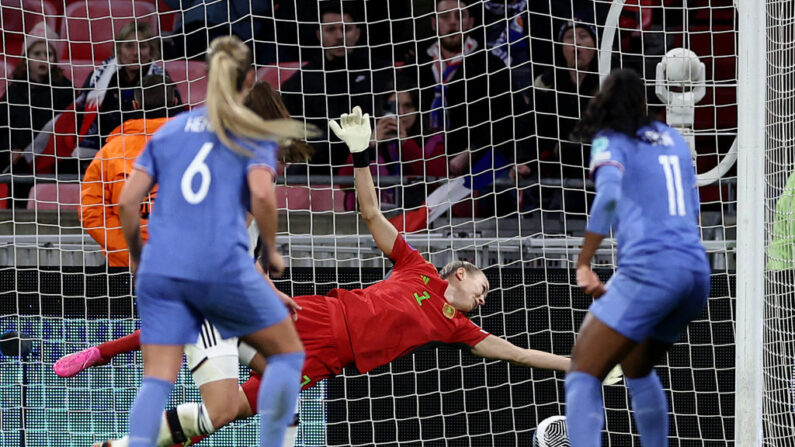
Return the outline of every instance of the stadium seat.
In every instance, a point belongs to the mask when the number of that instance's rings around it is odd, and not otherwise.
[[[265,66],[258,69],[257,74],[257,79],[266,81],[273,87],[277,89],[285,82],[299,71],[301,66],[304,65],[300,62],[283,62],[275,66]]]
[[[184,103],[192,107],[202,104],[205,100],[207,79],[205,62],[201,61],[173,60],[165,63],[165,68],[173,82],[175,83]]]
[[[327,185],[314,185],[310,188],[305,186],[292,186],[276,185],[276,192],[278,208],[292,210],[310,210],[314,212],[323,211],[344,211],[345,192],[339,187]]]
[[[48,24],[53,30],[57,30],[58,19],[55,7],[47,0],[0,0],[0,28],[3,40],[0,52],[9,55],[21,55],[24,44],[24,34],[30,32],[40,22],[46,19]]]
[[[72,84],[77,87],[82,87],[87,79],[96,67],[92,60],[84,60],[74,59],[68,62],[61,63],[65,76],[72,81]]]
[[[66,8],[65,17],[61,25],[60,34],[62,38],[68,40],[68,46],[64,43],[60,49],[61,59],[89,59],[98,63],[112,55],[114,51],[114,35],[127,23],[136,19],[146,21],[158,33],[158,18],[155,7],[152,3],[132,0],[88,0],[69,4]]]
[[[80,203],[80,198],[81,188],[79,184],[73,183],[63,183],[59,184],[53,183],[39,183],[32,188],[29,194],[29,200],[27,204],[27,209],[46,210],[55,210],[59,209],[66,210],[78,210]]]
[[[182,14],[180,10],[174,10],[163,0],[157,0],[156,5],[159,17],[161,35],[165,36],[171,33],[179,20],[180,20]]]

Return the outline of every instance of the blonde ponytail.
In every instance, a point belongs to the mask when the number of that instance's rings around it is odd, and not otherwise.
[[[248,72],[252,66],[252,59],[250,49],[235,36],[226,36],[213,39],[208,54],[208,81],[206,101],[209,121],[221,142],[233,151],[250,157],[253,153],[231,138],[229,134],[250,141],[272,140],[281,145],[288,140],[306,138],[307,134],[315,134],[300,121],[289,119],[265,120],[243,105],[239,96]]]

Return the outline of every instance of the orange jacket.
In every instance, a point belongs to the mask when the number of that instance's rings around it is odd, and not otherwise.
[[[167,120],[168,118],[128,120],[118,127],[108,136],[106,143],[93,159],[84,176],[81,188],[81,206],[80,219],[84,228],[102,247],[108,260],[108,266],[119,267],[129,266],[129,255],[121,227],[118,206],[122,190],[135,161],[143,150],[148,140]],[[157,188],[155,185],[148,199],[141,204],[141,233],[144,243],[148,237],[146,226]]]

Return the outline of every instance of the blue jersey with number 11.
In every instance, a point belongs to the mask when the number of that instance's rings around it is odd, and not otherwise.
[[[708,266],[698,227],[699,201],[694,168],[687,143],[677,131],[662,123],[654,122],[638,130],[635,138],[612,131],[604,131],[597,134],[592,142],[591,176],[598,176],[600,167],[611,165],[623,171],[621,182],[621,195],[613,222],[614,234],[618,242],[618,268],[641,268],[662,266],[687,268],[693,270],[708,270]]]
[[[236,153],[222,144],[210,127],[205,108],[200,108],[187,113],[181,114],[163,126],[151,139],[134,166],[152,176],[159,186],[158,195],[149,219],[149,240],[143,250],[139,274],[150,273],[177,278],[207,282],[234,281],[243,270],[253,268],[248,251],[249,239],[245,224],[246,214],[250,207],[250,193],[247,180],[248,169],[263,167],[274,170],[277,147],[274,142],[261,142],[255,147],[248,147],[255,152],[253,159]]]

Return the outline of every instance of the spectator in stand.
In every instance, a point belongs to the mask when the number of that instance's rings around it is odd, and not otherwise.
[[[536,78],[534,85],[536,89],[535,109],[538,125],[538,140],[540,159],[539,167],[524,165],[519,167],[519,174],[529,175],[533,169],[540,169],[540,177],[568,179],[584,181],[588,178],[586,173],[590,160],[590,147],[570,135],[590,101],[599,88],[597,45],[597,32],[588,12],[579,12],[575,19],[564,23],[559,27],[556,40],[558,44],[556,61],[560,64],[547,70]],[[584,212],[589,199],[584,188],[564,188],[565,194],[556,188],[542,193],[540,197],[544,209],[562,209],[573,212]],[[538,205],[537,196],[531,203],[533,207]]]
[[[42,21],[34,27],[26,38],[21,62],[15,67],[6,91],[0,100],[0,172],[11,172],[15,174],[26,174],[32,172],[31,164],[33,159],[32,150],[23,156],[23,152],[32,142],[36,133],[40,130],[61,111],[67,109],[75,99],[75,92],[70,81],[66,78],[61,68],[57,65],[58,55],[52,40],[58,39],[58,34]],[[14,196],[21,199],[26,198],[30,186],[14,185]]]
[[[489,0],[484,3],[484,20],[486,45],[493,55],[501,59],[511,69],[513,85],[516,89],[526,89],[532,82],[532,70],[530,66],[530,43],[528,21],[528,0],[509,0],[505,1]]]
[[[125,121],[108,136],[106,145],[99,151],[90,164],[85,174],[81,187],[81,211],[79,215],[82,225],[104,250],[110,267],[129,267],[129,256],[127,246],[122,232],[119,214],[119,198],[135,161],[143,150],[148,140],[168,119],[168,108],[176,103],[175,89],[168,78],[162,74],[145,76],[139,88],[135,89],[133,103],[134,109],[142,111],[143,118]],[[141,204],[140,213],[144,223],[141,230],[143,239],[147,240],[147,228],[145,224],[155,197],[157,186],[155,186],[146,201]]]
[[[436,0],[436,13],[431,20],[432,29],[436,31],[437,38],[418,58],[419,77],[421,85],[421,107],[429,112],[431,132],[444,132],[450,175],[483,174],[472,184],[481,194],[494,191],[491,183],[495,177],[507,176],[507,166],[514,156],[514,133],[512,116],[523,111],[518,109],[523,103],[516,102],[510,89],[511,85],[509,71],[504,62],[483,48],[478,41],[468,35],[475,24],[465,1],[453,0]],[[507,200],[499,206],[510,206],[509,202],[516,203],[505,195],[500,195]],[[481,205],[494,206],[493,197],[483,201]],[[483,209],[479,214],[494,213],[494,210]]]
[[[357,47],[362,31],[357,23],[357,10],[346,4],[335,1],[327,1],[320,4],[320,28],[315,32],[323,52],[309,61],[299,72],[282,85],[282,95],[287,108],[294,116],[303,118],[325,132],[320,138],[310,142],[315,149],[315,155],[309,163],[309,173],[316,175],[329,175],[336,173],[347,157],[347,153],[339,141],[330,142],[327,127],[327,119],[349,112],[357,104],[364,112],[373,113],[373,92],[385,92],[393,70],[385,62],[370,58],[367,48]],[[303,173],[304,166],[293,166],[288,172],[295,174]]]
[[[158,61],[160,54],[160,39],[145,21],[132,21],[123,26],[116,36],[115,55],[104,61],[87,79],[83,87],[84,91],[78,99],[75,110],[82,113],[82,121],[79,128],[83,130],[77,146],[91,150],[97,150],[105,144],[105,138],[124,121],[140,117],[133,107],[133,95],[144,76],[168,74]],[[177,105],[181,104],[180,94],[176,91]]]
[[[191,59],[203,59],[205,55],[210,42],[216,37],[234,34],[251,47],[253,37],[257,36],[265,27],[265,16],[271,13],[271,1],[232,0],[226,1],[184,0],[163,0],[172,9],[181,11],[178,17],[178,21],[171,36],[164,40],[164,56],[167,61],[184,57]]]
[[[447,166],[442,135],[438,134],[425,139],[422,134],[422,118],[418,108],[419,92],[411,79],[399,76],[397,91],[382,95],[376,99],[376,108],[379,112],[370,145],[371,159],[374,155],[375,163],[369,166],[373,177],[388,176],[447,177]],[[389,206],[401,205],[405,208],[415,207],[423,202],[427,194],[425,189],[426,185],[419,184],[412,186],[404,186],[401,197],[395,197],[401,190],[393,189],[381,190],[381,204]],[[353,176],[353,156],[349,155],[343,168],[339,170],[340,175]],[[356,200],[354,191],[346,191],[345,205],[346,211],[355,209]]]

